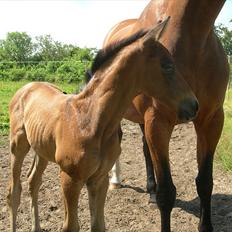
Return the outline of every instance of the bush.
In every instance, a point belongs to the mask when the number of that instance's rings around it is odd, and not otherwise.
[[[18,81],[24,79],[25,79],[26,75],[26,71],[24,69],[14,68],[10,70],[8,76],[9,79],[13,81]]]
[[[43,68],[35,68],[37,69],[33,69],[27,72],[27,80],[34,81],[46,81],[48,76],[48,75],[45,69]]]
[[[0,70],[0,80],[5,80],[9,79],[9,72],[4,70]]]
[[[49,61],[47,64],[46,69],[48,73],[56,73],[57,69],[62,65],[62,62],[57,62]]]
[[[57,70],[57,76],[56,81],[60,81],[69,83],[76,82],[76,83],[81,81],[83,79],[85,71],[85,67],[81,64],[76,62],[67,62],[60,66]]]

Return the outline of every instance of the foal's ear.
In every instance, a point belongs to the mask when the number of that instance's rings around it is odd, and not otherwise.
[[[162,35],[162,34],[164,31],[169,21],[170,17],[169,15],[166,19],[157,25],[151,28],[144,37],[143,40],[143,44],[145,44],[148,40],[152,39],[155,40],[159,40]]]

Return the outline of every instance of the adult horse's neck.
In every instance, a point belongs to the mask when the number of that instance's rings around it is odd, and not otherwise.
[[[139,21],[143,26],[150,26],[151,24],[163,19],[168,16],[171,16],[171,20],[169,26],[169,34],[174,38],[168,38],[168,40],[173,42],[176,46],[176,42],[181,36],[181,40],[186,41],[190,41],[196,43],[191,45],[197,46],[195,45],[201,46],[203,45],[199,43],[206,43],[207,37],[212,30],[216,18],[224,4],[226,0],[180,0],[176,1],[172,0],[151,0],[151,1],[140,16]],[[168,47],[173,45],[168,43],[167,47],[171,50],[176,48]]]

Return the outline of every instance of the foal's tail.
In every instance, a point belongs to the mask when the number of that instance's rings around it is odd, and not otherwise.
[[[34,167],[36,163],[36,158],[37,154],[35,152],[34,155],[33,162],[30,168],[27,173],[27,177],[28,179],[31,174]]]

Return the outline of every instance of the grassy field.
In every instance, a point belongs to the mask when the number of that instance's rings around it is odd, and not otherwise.
[[[0,135],[8,135],[9,127],[9,122],[8,107],[10,100],[16,91],[28,82],[22,81],[18,82],[6,81],[0,81]],[[57,84],[62,90],[68,93],[73,93],[77,89],[77,85],[75,84]]]
[[[232,88],[227,94],[224,107],[225,111],[225,120],[224,129],[217,150],[217,159],[222,163],[223,167],[227,170],[232,170]],[[9,128],[9,124],[8,105],[10,100],[16,91],[21,87],[27,83],[27,82],[0,81],[0,135],[8,135]],[[73,93],[77,89],[77,85],[73,84],[57,84],[61,89],[68,93]],[[1,140],[0,143],[1,145]]]
[[[217,157],[221,162],[223,166],[226,170],[228,170],[232,171],[232,90],[230,87],[230,89],[227,93],[227,94],[224,105],[225,117],[225,119],[223,131],[219,144],[217,148]]]

